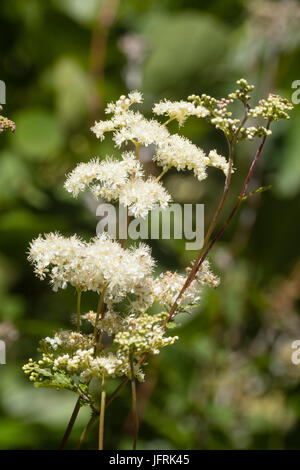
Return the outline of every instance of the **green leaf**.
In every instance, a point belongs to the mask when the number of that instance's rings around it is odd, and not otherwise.
[[[146,32],[150,46],[150,52],[145,63],[143,88],[156,95],[166,91],[170,93],[169,87],[174,87],[174,93],[186,93],[187,87],[194,87],[196,78],[197,79],[195,92],[203,85],[211,82],[220,72],[224,67],[229,34],[225,25],[211,16],[195,12],[187,12],[167,16],[163,15],[157,16],[150,21],[146,27]]]
[[[26,110],[19,112],[15,118],[16,124],[19,130],[14,134],[12,142],[16,149],[30,159],[35,160],[43,160],[52,156],[62,148],[63,142],[63,134],[62,129],[55,117],[50,112],[39,109],[32,110]]]

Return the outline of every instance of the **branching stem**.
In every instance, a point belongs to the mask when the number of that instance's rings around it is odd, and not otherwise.
[[[159,182],[160,180],[167,172],[172,166],[173,165],[168,165],[158,176],[155,180],[155,182]]]

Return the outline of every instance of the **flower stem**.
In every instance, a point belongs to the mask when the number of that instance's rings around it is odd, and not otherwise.
[[[94,413],[93,413],[89,421],[82,432],[78,442],[77,443],[74,449],[75,450],[79,450],[87,434],[94,425],[98,418],[98,416]]]
[[[159,182],[160,180],[172,166],[173,165],[168,165],[159,175],[155,180],[155,182]]]
[[[136,142],[135,145],[135,154],[137,159],[139,159],[139,153],[141,145],[141,144]]]
[[[105,384],[105,381],[104,376],[102,380],[101,400],[100,412],[99,425],[99,445],[98,450],[103,450],[103,446],[104,428],[105,406],[106,396]]]
[[[77,332],[80,332],[81,322],[80,314],[81,312],[81,290],[77,289]]]
[[[73,428],[75,422],[80,409],[80,396],[77,400],[77,401],[72,414],[66,430],[61,442],[60,447],[59,445],[59,450],[64,450],[66,444]]]
[[[166,126],[167,126],[167,125],[176,118],[173,117],[171,117],[161,125]]]
[[[232,143],[229,143],[229,163],[225,181],[223,193],[217,208],[211,221],[204,239],[203,245],[200,250],[188,277],[187,278],[185,283],[178,295],[175,301],[170,310],[169,315],[164,321],[163,326],[165,327],[172,317],[176,310],[178,306],[180,299],[195,277],[197,273],[198,264],[203,254],[209,239],[214,229],[219,216],[223,208],[225,201],[227,197],[230,185],[231,179],[232,170],[233,162],[233,147]]]
[[[179,301],[182,296],[191,283],[195,278],[203,262],[206,258],[211,249],[215,243],[221,236],[226,229],[229,223],[234,215],[238,209],[243,197],[245,194],[250,180],[252,176],[258,160],[262,152],[267,136],[265,135],[262,140],[260,145],[254,157],[240,193],[237,201],[234,207],[223,225],[217,234],[209,245],[204,253],[205,243],[203,246],[198,255],[195,263],[184,285],[178,295],[173,305],[170,310],[168,317],[164,320],[163,326],[165,327],[167,323],[171,320],[178,306]],[[220,211],[218,212],[221,202],[223,208],[224,198],[222,197],[217,211],[219,215]],[[269,120],[267,125],[267,129],[269,129],[271,121]],[[227,185],[225,183],[225,190]],[[216,218],[214,216],[213,220]]]
[[[132,411],[134,422],[134,435],[133,450],[136,450],[137,438],[138,440],[139,421],[137,407],[137,406],[136,385],[134,371],[133,357],[131,353],[130,356],[130,361],[131,379],[132,399]]]
[[[94,329],[94,333],[95,341],[97,341],[97,326],[99,319],[100,314],[102,310],[104,299],[105,294],[107,286],[105,286],[102,291],[101,295],[100,295],[98,304],[97,309],[95,323]]]

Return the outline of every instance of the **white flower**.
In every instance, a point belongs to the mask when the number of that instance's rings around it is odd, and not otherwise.
[[[176,119],[181,127],[187,118],[193,115],[199,118],[205,117],[209,114],[208,110],[202,106],[198,105],[198,106],[190,102],[184,101],[183,100],[179,101],[172,102],[172,101],[165,100],[159,102],[154,105],[153,109],[153,113],[160,115],[167,115],[171,119]]]
[[[114,130],[115,128],[115,124],[114,120],[107,120],[105,121],[100,121],[94,124],[94,125],[91,129],[95,134],[97,138],[101,139],[99,140],[104,140],[104,135],[106,132],[110,132]]]
[[[34,264],[37,275],[43,280],[48,273],[54,290],[65,287],[70,284],[83,292],[89,290],[99,292],[105,291],[105,302],[114,303],[119,301],[129,293],[134,293],[134,291],[146,277],[151,275],[154,264],[149,247],[141,243],[140,247],[124,250],[120,244],[103,235],[93,238],[90,243],[83,242],[74,237],[65,238],[58,234],[49,234],[44,238],[40,237],[31,243],[29,255],[29,260]]]
[[[209,160],[209,165],[220,169],[224,172],[225,175],[227,175],[229,164],[225,157],[218,154],[216,150],[215,149],[210,151],[208,156]]]
[[[131,141],[146,146],[153,144],[157,144],[169,136],[169,134],[167,129],[157,121],[153,119],[149,120],[139,113],[127,112],[125,123],[114,131],[113,139],[117,147],[121,147],[122,143],[127,143]]]
[[[131,101],[131,103],[142,103],[143,101],[143,97],[142,93],[136,90],[135,91],[131,91],[128,95],[128,97]]]
[[[89,188],[96,197],[100,196],[104,199],[109,201],[114,200],[119,200],[124,206],[129,208],[129,214],[135,217],[145,217],[149,211],[158,205],[162,208],[166,208],[171,199],[171,197],[160,183],[151,178],[145,181],[142,179],[143,171],[141,165],[132,152],[127,152],[122,155],[122,161],[113,161],[108,158],[100,163],[99,161],[95,160],[85,164],[79,164],[67,177],[65,188],[76,197],[80,191]]]
[[[114,103],[109,103],[104,111],[108,114],[120,114],[128,110],[131,105],[135,103],[142,103],[143,101],[143,94],[138,91],[133,91],[128,94],[128,97],[124,96],[126,95],[121,95],[119,99]]]
[[[209,163],[209,160],[202,149],[191,143],[187,138],[175,134],[170,136],[166,139],[161,141],[158,145],[154,159],[160,165],[164,167],[173,166],[180,170],[188,169],[193,170],[198,179],[201,180],[206,178],[206,167]]]
[[[154,179],[150,178],[145,181],[136,179],[125,185],[120,193],[120,203],[129,208],[129,214],[135,217],[145,217],[149,211],[160,205],[162,209],[166,208],[171,200],[171,196],[167,192],[160,182],[156,182]]]
[[[94,194],[103,197],[108,200],[117,199],[119,195],[119,188],[128,182],[130,178],[136,177],[140,178],[143,174],[141,163],[136,159],[133,152],[123,152],[121,161],[113,160],[108,157],[104,160],[100,162],[97,158],[87,163],[81,163],[68,175],[65,183],[65,187],[74,197],[78,196],[79,192],[83,191],[87,188],[90,187]]]
[[[163,305],[170,308],[174,303],[178,295],[186,281],[187,277],[175,272],[167,272],[162,274],[154,281],[153,290],[155,298]],[[190,306],[197,305],[201,299],[202,290],[203,286],[208,286],[217,287],[219,283],[219,279],[211,273],[209,262],[205,259],[199,270],[195,279],[191,283],[181,298],[179,303],[180,307],[185,305]]]
[[[142,102],[142,94],[137,91],[129,93],[128,97],[122,95],[116,103],[110,103],[105,110],[107,114],[112,114],[111,120],[101,121],[95,123],[91,130],[95,133],[97,137],[103,140],[105,132],[113,132],[113,139],[117,147],[121,147],[123,143],[133,142],[147,146],[151,144],[156,143],[167,137],[169,134],[166,128],[157,121],[153,119],[151,120],[146,119],[140,112],[134,112],[129,109],[132,104]]]

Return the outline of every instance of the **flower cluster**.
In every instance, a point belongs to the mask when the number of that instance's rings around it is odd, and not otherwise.
[[[118,161],[108,157],[101,162],[97,159],[92,160],[88,163],[80,163],[67,177],[65,184],[65,188],[76,198],[79,193],[83,191],[88,187],[96,196],[100,196],[108,200],[118,199],[121,193],[123,187],[127,185],[130,179],[140,179],[143,175],[143,171],[141,165],[132,152],[127,152],[122,154],[122,160]]]
[[[202,292],[204,286],[209,286],[215,288],[219,285],[219,279],[211,271],[208,260],[205,260],[201,266],[195,278],[191,283],[180,300],[179,309],[185,309],[200,305],[199,304]],[[153,290],[155,299],[167,309],[170,309],[175,301],[178,294],[187,280],[187,276],[175,272],[173,273],[168,271],[162,274],[154,281]],[[187,270],[189,273],[189,268]]]
[[[124,376],[130,377],[130,356],[138,360],[144,353],[158,354],[160,349],[175,342],[177,337],[165,337],[162,323],[168,314],[164,313],[150,315],[145,313],[140,315],[132,314],[123,319],[111,311],[106,320],[102,319],[99,327],[103,331],[107,331],[115,336],[113,342],[115,346],[114,351],[101,351],[100,355],[95,354],[94,341],[93,336],[71,331],[58,332],[52,339],[48,337],[41,341],[39,349],[43,357],[37,362],[30,359],[28,363],[23,366],[23,370],[36,385],[57,388],[62,387],[77,392],[88,392],[88,386],[93,377],[102,378]],[[134,371],[138,380],[143,380],[144,375],[136,361]],[[91,324],[95,324],[96,314],[92,312],[84,316]]]
[[[152,178],[143,179],[143,170],[141,164],[136,158],[132,152],[127,152],[122,155],[122,160],[118,161],[107,158],[101,162],[97,159],[85,164],[83,163],[79,164],[67,177],[65,187],[75,198],[82,191],[89,188],[94,195],[108,201],[114,201],[119,200],[121,204],[129,209],[129,215],[136,217],[143,217],[147,215],[148,211],[159,205],[163,210],[171,200],[171,196],[167,192],[163,186]]]
[[[122,355],[132,355],[139,357],[146,353],[159,354],[159,351],[162,347],[173,344],[178,338],[177,336],[169,337],[164,337],[164,329],[162,325],[163,320],[169,315],[166,313],[162,313],[154,315],[151,315],[144,313],[138,316],[131,314],[126,319],[126,328],[122,331],[116,334],[114,341],[119,347]]]
[[[272,120],[276,121],[280,119],[289,119],[288,111],[293,110],[293,105],[286,99],[274,94],[269,94],[267,100],[263,99],[259,101],[259,105],[254,108],[250,110],[249,114],[254,117],[261,116],[267,120]]]
[[[34,265],[37,276],[42,280],[48,275],[52,286],[55,291],[59,288],[66,288],[68,284],[82,292],[86,291],[105,292],[105,303],[117,302],[123,299],[127,293],[134,293],[135,287],[140,285],[151,273],[154,265],[148,246],[141,244],[137,248],[123,249],[120,244],[103,234],[94,238],[88,243],[83,241],[76,236],[64,237],[57,233],[51,233],[44,236],[40,236],[31,243],[29,253],[29,259]]]
[[[210,112],[206,107],[186,101],[177,101],[173,102],[165,100],[158,103],[153,106],[153,113],[157,115],[165,115],[169,117],[168,121],[162,124],[155,119],[146,119],[140,112],[134,112],[129,108],[135,103],[140,103],[142,100],[142,95],[137,92],[133,92],[127,97],[123,96],[115,103],[110,103],[106,109],[106,112],[113,115],[110,120],[96,122],[92,129],[98,138],[103,139],[106,132],[113,132],[113,140],[118,148],[130,142],[134,144],[137,149],[142,145],[147,146],[154,145],[155,151],[153,160],[165,170],[174,167],[179,171],[184,170],[193,170],[197,178],[201,180],[206,178],[206,166],[213,166],[226,171],[228,167],[225,157],[220,157],[217,166],[214,160],[207,156],[203,150],[195,145],[188,139],[178,134],[171,134],[165,125],[172,120],[177,120],[181,127],[189,116],[195,116],[199,118],[204,118],[208,116]],[[67,182],[67,189],[72,188],[72,185]],[[78,185],[72,192],[77,192]],[[150,205],[144,212],[151,209]],[[90,180],[87,177],[87,186]],[[99,191],[98,195],[104,196]],[[119,185],[122,185],[122,180]]]
[[[257,117],[261,116],[265,119],[270,121],[289,118],[287,112],[294,108],[289,101],[277,95],[270,94],[267,100],[263,100],[259,101],[259,105],[253,108],[250,107],[249,102],[254,86],[249,84],[244,78],[237,81],[238,89],[234,92],[229,94],[227,98],[223,98],[219,100],[205,94],[199,95],[191,95],[189,98],[194,105],[202,106],[208,110],[206,117],[209,122],[224,133],[229,142],[237,142],[240,140],[252,140],[255,138],[270,135],[271,131],[267,128],[261,125],[245,127],[245,124],[249,117]],[[232,117],[232,112],[228,109],[235,99],[243,104],[245,112],[242,119]]]
[[[202,118],[208,115],[208,110],[202,106],[196,106],[192,103],[183,100],[179,101],[172,102],[168,100],[164,100],[154,105],[153,109],[153,113],[159,115],[164,115],[168,116],[170,120],[176,119],[181,127],[189,116],[195,116],[199,118]]]
[[[218,129],[220,129],[226,136],[230,140],[237,132],[239,128],[240,123],[240,119],[232,118],[232,112],[228,110],[229,105],[233,102],[233,98],[223,98],[219,100],[205,94],[200,95],[202,96],[192,95],[187,98],[192,101],[195,105],[197,104],[203,106],[209,111],[205,119]]]
[[[5,117],[1,115],[0,116],[0,133],[4,131],[5,130],[11,129],[14,133],[16,127],[14,122]],[[3,109],[1,105],[0,106],[0,112]]]

